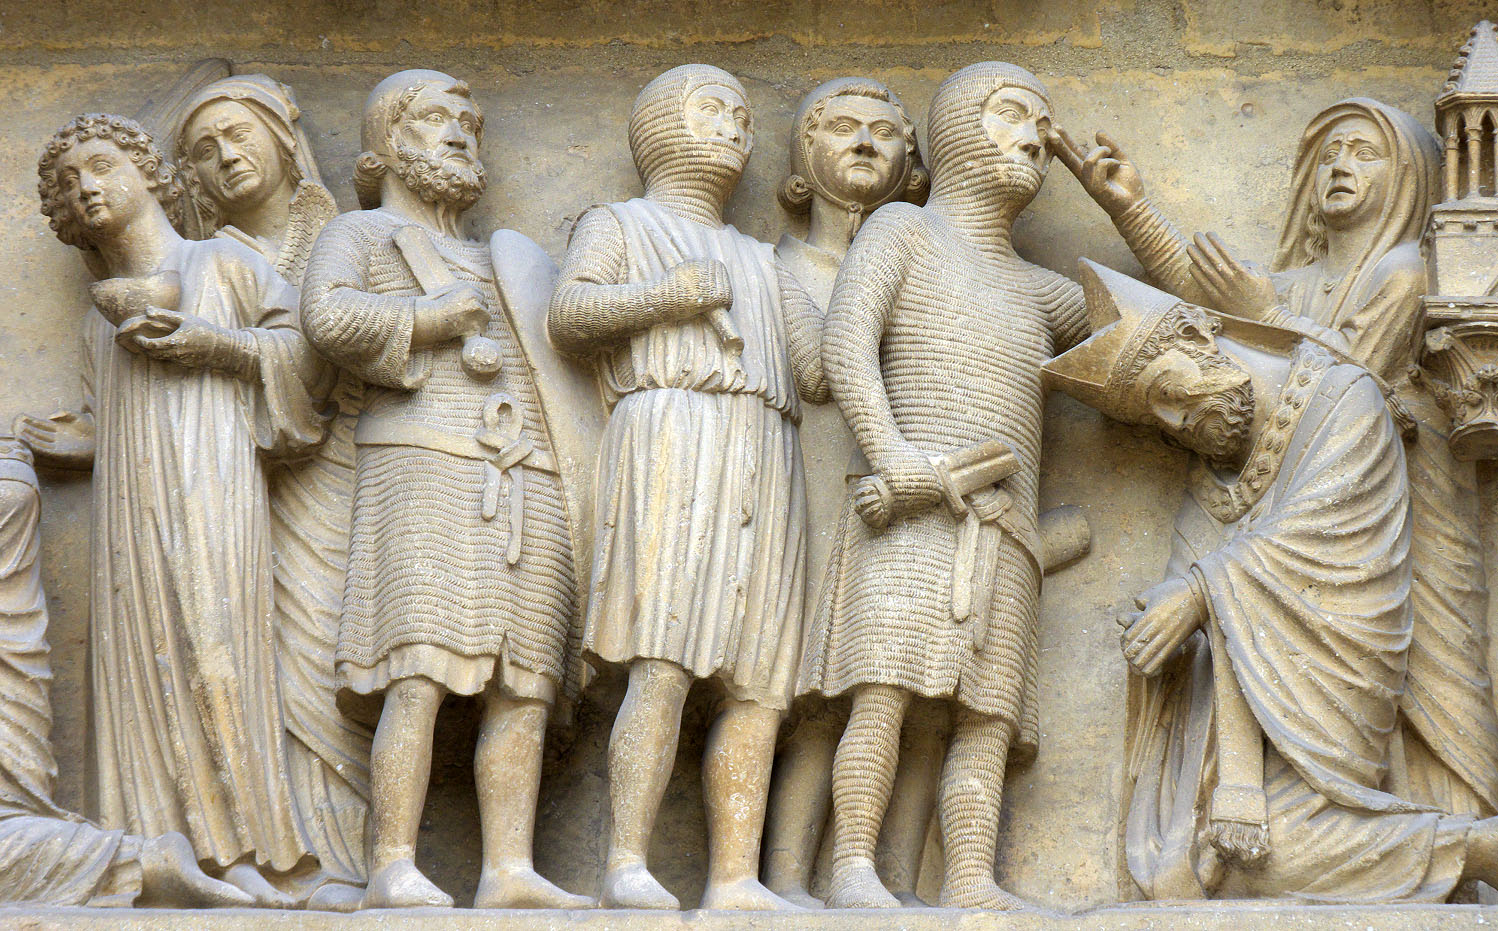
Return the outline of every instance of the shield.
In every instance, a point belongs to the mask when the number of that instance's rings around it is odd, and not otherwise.
[[[519,343],[540,398],[542,414],[563,487],[577,580],[578,606],[569,629],[567,664],[557,716],[564,719],[592,673],[581,653],[582,633],[592,566],[594,495],[599,449],[609,416],[591,367],[554,349],[547,335],[547,311],[560,270],[538,245],[517,231],[501,229],[492,234],[490,248],[503,310]]]

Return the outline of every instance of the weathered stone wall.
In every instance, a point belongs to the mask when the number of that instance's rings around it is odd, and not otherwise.
[[[591,203],[621,199],[638,191],[623,129],[630,103],[645,80],[687,60],[715,63],[741,76],[757,118],[756,151],[730,213],[741,229],[773,242],[790,223],[773,198],[784,172],[790,118],[802,93],[831,76],[863,73],[889,82],[924,125],[924,107],[943,76],[972,61],[997,57],[1029,67],[1051,87],[1057,117],[1077,136],[1105,129],[1134,157],[1161,206],[1185,230],[1216,229],[1245,256],[1266,259],[1274,246],[1296,139],[1311,114],[1343,96],[1373,95],[1430,121],[1432,99],[1471,23],[1494,10],[1482,0],[1058,0],[929,3],[916,0],[657,0],[628,4],[476,0],[408,5],[391,0],[261,1],[175,0],[125,4],[103,0],[0,0],[0,82],[6,97],[0,144],[0,424],[22,410],[44,413],[77,402],[77,320],[84,310],[86,276],[76,252],[57,243],[36,207],[34,158],[46,137],[73,114],[90,110],[132,111],[199,57],[227,56],[239,71],[264,71],[296,87],[325,179],[344,208],[354,208],[351,175],[363,97],[379,77],[406,66],[438,67],[469,80],[486,112],[491,189],[470,217],[475,234],[503,225],[519,229],[559,258],[573,219]],[[1133,897],[1118,881],[1125,668],[1112,615],[1160,576],[1185,457],[1060,397],[1048,413],[1044,504],[1082,504],[1095,530],[1093,555],[1047,580],[1041,635],[1042,748],[1033,764],[1010,771],[999,877],[1018,895],[1064,909]],[[53,617],[61,803],[87,812],[87,480],[54,474],[46,480],[45,569]],[[595,891],[606,818],[604,748],[622,684],[605,678],[583,709],[577,730],[552,740],[538,834],[539,868],[579,891]],[[477,880],[478,852],[471,774],[474,710],[459,704],[445,713],[421,853],[436,879],[465,904]],[[1081,254],[1137,274],[1137,267],[1103,215],[1057,164],[1044,191],[1017,226],[1018,246],[1032,260],[1070,274]],[[704,862],[698,759],[709,706],[706,694],[689,709],[678,764],[652,854],[663,880],[691,906],[700,892]]]

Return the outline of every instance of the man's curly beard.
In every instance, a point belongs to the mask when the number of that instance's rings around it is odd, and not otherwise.
[[[406,186],[425,202],[450,205],[462,210],[470,208],[480,197],[486,188],[487,178],[483,166],[475,161],[466,165],[437,158],[422,149],[410,146],[399,146],[396,152],[396,164],[393,169]]]
[[[1244,451],[1249,439],[1254,407],[1253,383],[1245,381],[1200,400],[1197,407],[1191,412],[1180,429],[1180,442],[1215,464],[1230,462]]]

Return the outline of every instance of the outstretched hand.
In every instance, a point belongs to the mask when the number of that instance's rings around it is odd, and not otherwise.
[[[116,341],[127,349],[162,361],[171,362],[195,369],[211,367],[222,362],[228,337],[225,329],[200,317],[152,306],[146,313],[126,320],[118,329]]]
[[[1086,152],[1060,126],[1053,123],[1046,133],[1046,141],[1053,153],[1077,178],[1092,199],[1115,219],[1144,199],[1145,193],[1141,175],[1116,142],[1103,132],[1096,133],[1097,146]]]
[[[1277,305],[1278,300],[1273,281],[1255,266],[1238,260],[1230,254],[1225,245],[1215,234],[1197,234],[1187,250],[1191,263],[1190,273],[1193,280],[1206,297],[1210,306],[1224,313],[1256,321],[1265,321]]]
[[[12,429],[15,436],[29,448],[40,464],[54,468],[87,470],[92,464],[95,451],[94,423],[92,417],[65,410],[55,412],[45,418],[23,413],[14,418]]]

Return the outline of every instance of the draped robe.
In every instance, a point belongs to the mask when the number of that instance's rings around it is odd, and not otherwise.
[[[51,672],[47,638],[48,615],[40,576],[39,491],[28,453],[0,437],[0,903],[129,906],[140,892],[139,840],[116,830],[102,830],[56,805],[52,798],[58,770],[50,739],[52,717],[50,700]]]
[[[1283,896],[1330,902],[1442,901],[1456,885],[1463,867],[1469,816],[1448,815],[1388,792],[1391,755],[1411,642],[1409,493],[1404,453],[1379,388],[1361,368],[1333,364],[1325,351],[1305,342],[1297,351],[1288,383],[1249,457],[1244,476],[1267,467],[1269,479],[1260,496],[1196,463],[1192,488],[1177,517],[1169,576],[1195,574],[1208,594],[1209,620],[1223,635],[1227,656],[1213,655],[1201,633],[1140,691],[1128,764],[1134,788],[1127,821],[1126,850],[1130,872],[1148,898],[1198,898],[1216,895]],[[1228,867],[1205,838],[1208,802],[1216,782],[1216,730],[1212,677],[1233,675],[1265,739],[1264,785],[1268,801],[1269,856],[1257,870]]]
[[[311,350],[296,328],[297,293],[263,258],[233,240],[181,241],[161,267],[181,275],[180,311],[252,335],[259,350],[258,373],[248,382],[209,368],[192,369],[129,352],[114,342],[115,327],[94,309],[85,320],[85,386],[97,436],[93,487],[92,676],[99,805],[105,824],[149,836],[176,830],[188,836],[200,858],[226,867],[247,856],[276,870],[290,870],[308,851],[289,788],[273,628],[273,586],[267,490],[261,453],[300,450],[320,441],[323,426],[300,378]]]

